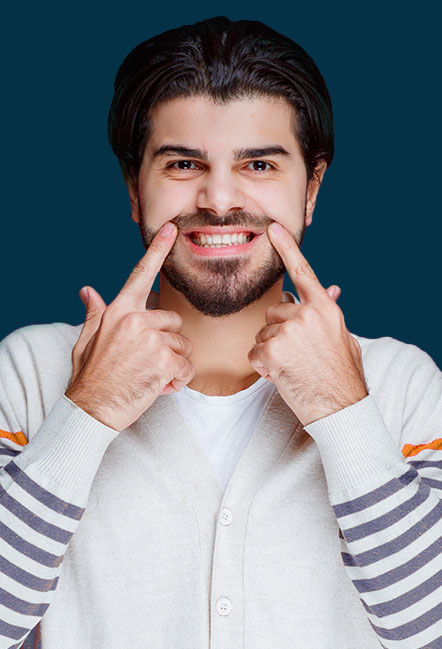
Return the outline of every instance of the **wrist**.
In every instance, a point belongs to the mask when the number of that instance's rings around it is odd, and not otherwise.
[[[120,432],[111,420],[108,413],[99,408],[93,406],[88,398],[72,389],[68,388],[65,393],[65,396],[84,412],[100,423],[104,424],[108,427]]]

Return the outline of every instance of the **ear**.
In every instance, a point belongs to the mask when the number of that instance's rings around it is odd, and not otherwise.
[[[315,167],[313,176],[308,184],[306,197],[305,220],[305,225],[306,227],[310,225],[312,221],[313,212],[316,204],[316,200],[319,189],[323,179],[323,176],[327,168],[327,164],[325,160],[321,159]]]
[[[126,180],[126,183],[128,190],[131,206],[131,213],[130,217],[134,222],[139,223],[140,219],[139,208],[139,204],[137,183],[131,178],[129,176]]]

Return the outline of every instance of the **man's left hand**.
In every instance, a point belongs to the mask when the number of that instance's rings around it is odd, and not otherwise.
[[[279,303],[266,310],[266,324],[256,335],[256,344],[248,353],[249,362],[253,369],[275,384],[281,396],[304,426],[353,404],[369,395],[364,377],[361,348],[357,340],[350,334],[345,325],[343,313],[329,293],[321,284],[299,248],[293,237],[282,225],[280,233],[273,232],[273,227],[269,226],[268,235],[272,244],[280,255],[298,294],[300,304]]]

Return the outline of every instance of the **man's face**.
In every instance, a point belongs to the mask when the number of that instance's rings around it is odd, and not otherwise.
[[[277,221],[289,230],[300,246],[306,226],[310,224],[319,185],[311,182],[307,188],[306,172],[300,149],[294,135],[293,110],[285,101],[265,98],[240,99],[221,106],[208,98],[198,96],[171,100],[157,107],[152,113],[150,137],[144,153],[137,186],[129,185],[133,220],[139,223],[145,249],[165,222],[172,221],[179,228],[176,240],[160,271],[171,286],[181,293],[199,312],[215,317],[236,313],[260,298],[283,276],[285,269],[281,258],[270,242],[265,230],[272,221]],[[206,235],[233,232],[253,233],[251,241],[245,244],[210,248],[197,236],[204,229]]]

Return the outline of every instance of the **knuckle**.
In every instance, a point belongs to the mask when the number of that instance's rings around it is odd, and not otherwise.
[[[161,334],[159,330],[154,328],[150,328],[147,334],[150,346],[151,346],[155,348],[159,347],[161,343]]]
[[[278,355],[279,343],[278,339],[276,337],[272,337],[267,341],[266,346],[266,353],[269,358],[274,358]]]
[[[312,305],[308,304],[302,304],[299,310],[299,318],[303,320],[304,322],[311,323],[313,322],[317,315],[316,309]]]
[[[164,345],[158,347],[156,356],[157,362],[160,366],[165,367],[169,367],[173,364],[174,360],[174,355],[171,349]]]
[[[280,324],[280,332],[284,335],[291,334],[295,328],[296,324],[294,320],[287,320]]]
[[[148,265],[144,259],[140,259],[135,266],[132,271],[131,276],[136,277],[136,276],[145,274],[148,270]]]
[[[136,312],[129,312],[124,315],[122,319],[122,324],[124,328],[129,331],[138,331],[144,324],[144,320],[142,317],[142,313]]]
[[[306,259],[304,259],[299,262],[295,268],[295,273],[300,276],[309,275],[313,274],[313,270],[310,265]]]

